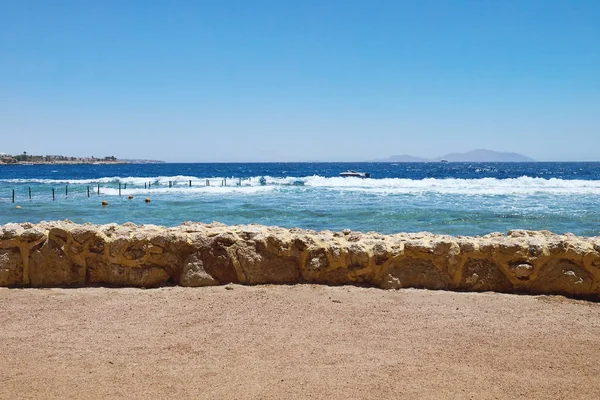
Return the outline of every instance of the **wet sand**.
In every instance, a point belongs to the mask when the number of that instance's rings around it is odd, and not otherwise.
[[[191,398],[268,399],[291,398],[332,399],[518,399],[600,399],[600,303],[568,299],[560,296],[524,296],[488,293],[462,293],[420,290],[384,291],[376,288],[334,287],[307,285],[249,287],[232,285],[201,288],[172,287],[148,290],[95,288],[75,289],[0,289],[0,399],[84,398],[89,399],[126,398]]]

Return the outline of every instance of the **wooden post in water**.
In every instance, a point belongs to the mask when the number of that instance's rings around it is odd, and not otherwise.
[[[29,192],[29,198],[31,201],[32,196],[31,191],[31,187],[28,188]]]
[[[87,195],[89,199],[90,196],[90,187],[88,184],[87,189]]]
[[[97,193],[99,197],[100,194],[100,184],[98,184],[97,189]]]
[[[13,188],[12,193],[12,203],[16,202],[15,201],[15,191]]]
[[[192,185],[192,181],[190,179],[189,181],[189,187],[193,186]]]
[[[210,183],[208,179],[206,179],[206,186],[210,186]]]
[[[121,196],[121,184],[119,181],[119,196]]]
[[[148,182],[148,188],[152,187],[151,186],[151,182]]]
[[[124,189],[127,189],[127,183],[124,183]]]
[[[169,188],[173,187],[172,186],[172,181],[169,181]]]
[[[68,185],[66,185],[65,190],[65,196],[68,196]]]
[[[52,196],[53,202],[55,199],[55,190],[56,189],[52,188]]]
[[[226,179],[225,177],[224,179],[223,183],[224,181],[224,186],[227,186]]]
[[[147,183],[145,181],[145,189],[147,189]]]
[[[241,186],[242,180],[242,178],[239,178],[239,186]]]

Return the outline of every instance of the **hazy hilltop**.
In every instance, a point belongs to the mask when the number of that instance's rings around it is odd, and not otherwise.
[[[459,162],[457,161],[472,162],[530,162],[535,160],[521,154],[510,152],[499,152],[482,149],[477,149],[463,153],[450,153],[432,160],[435,161],[439,161],[443,159],[448,161],[452,161]]]
[[[445,160],[451,162],[533,162],[534,160],[526,156],[512,152],[499,152],[483,149],[474,150],[462,153],[449,153],[442,156],[429,159],[425,158],[408,155],[393,155],[384,159],[373,160],[376,162],[432,162]]]

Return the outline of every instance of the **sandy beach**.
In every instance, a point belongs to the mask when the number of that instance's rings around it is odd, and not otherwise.
[[[91,398],[208,398],[265,399],[287,398],[338,399],[394,398],[461,399],[585,399],[600,398],[600,304],[554,296],[525,296],[489,293],[463,293],[409,289],[397,291],[344,286],[334,287],[311,285],[275,286],[251,286],[232,285],[200,288],[169,287],[149,290],[93,288],[73,289],[0,289],[0,399]]]

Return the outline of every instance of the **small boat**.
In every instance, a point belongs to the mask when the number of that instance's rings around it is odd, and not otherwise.
[[[340,176],[345,177],[350,177],[369,178],[371,173],[359,172],[352,170],[348,170],[348,171],[340,173]]]

